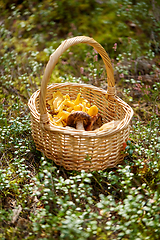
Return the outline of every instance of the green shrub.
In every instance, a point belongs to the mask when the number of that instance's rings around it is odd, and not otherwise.
[[[160,85],[159,80],[160,73],[159,66],[159,24],[158,20],[159,14],[156,10],[154,4],[147,1],[70,1],[11,1],[0,1],[0,5],[3,10],[1,17],[0,36],[0,81],[1,85],[0,94],[0,213],[0,238],[5,240],[26,239],[67,239],[89,240],[100,239],[121,239],[125,240],[144,239],[158,240],[160,233],[160,205],[159,200],[160,158],[159,113],[160,109],[159,100]],[[122,164],[112,169],[107,169],[103,171],[85,172],[67,171],[53,162],[37,151],[31,135],[30,116],[27,102],[33,92],[39,88],[44,69],[49,57],[62,41],[66,38],[83,34],[93,36],[109,53],[115,72],[117,94],[133,107],[135,114],[132,120],[130,137],[124,145],[125,158]],[[51,77],[50,82],[63,82],[67,81],[88,83],[107,89],[107,78],[101,58],[91,47],[81,44],[70,49],[63,54]],[[148,65],[144,70],[140,65]],[[157,9],[159,8],[159,4],[155,2]],[[150,37],[152,31],[154,39]]]

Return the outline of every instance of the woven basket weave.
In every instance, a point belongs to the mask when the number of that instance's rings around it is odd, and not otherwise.
[[[37,150],[43,152],[47,158],[54,160],[55,164],[63,166],[66,170],[83,170],[88,171],[99,170],[103,170],[109,167],[114,167],[122,161],[124,157],[122,153],[123,148],[123,144],[129,137],[129,124],[134,112],[131,107],[117,96],[115,90],[115,85],[113,69],[109,58],[103,47],[93,39],[85,36],[79,36],[64,41],[51,56],[45,70],[41,85],[41,89],[35,92],[31,97],[28,104],[31,114],[32,134]],[[85,43],[90,45],[95,48],[102,58],[106,67],[108,87],[107,91],[88,84],[66,83],[53,84],[48,87],[48,81],[53,70],[61,55],[70,47],[79,43]],[[68,94],[74,100],[79,92],[83,98],[88,100],[92,105],[94,104],[98,107],[104,123],[114,120],[120,120],[119,125],[109,130],[97,131],[93,131],[71,130],[66,128],[53,125],[50,121],[46,107],[46,101],[51,99],[54,92],[59,91],[64,95]]]

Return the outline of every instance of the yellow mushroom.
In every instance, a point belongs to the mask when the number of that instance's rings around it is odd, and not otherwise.
[[[52,99],[48,101],[49,106],[50,104],[51,110],[54,110],[54,112],[57,112],[57,110],[59,106],[64,99],[62,93],[59,91],[58,91],[53,94],[53,98]]]
[[[67,110],[65,111],[70,112],[74,110],[72,109],[74,108],[70,107],[65,109]]]
[[[73,102],[69,100],[67,100],[65,105],[68,107],[72,107],[72,109],[75,105],[74,102]]]
[[[81,93],[78,93],[76,100],[74,102],[75,105],[78,105],[80,103],[80,99]]]
[[[78,93],[77,96],[76,100],[74,100],[74,104],[77,105],[80,103],[82,103],[83,100],[84,102],[84,98],[79,97],[81,96],[81,93]]]
[[[56,112],[61,112],[65,106],[65,105],[67,101],[67,99],[63,100],[65,101],[62,101],[56,110]]]
[[[57,126],[61,126],[61,123],[57,123],[55,122],[59,119],[54,117],[54,119],[50,113],[49,116],[49,117],[52,124]]]
[[[75,105],[74,107],[74,111],[82,111],[82,107],[80,103],[79,105]]]
[[[64,97],[63,95],[64,99],[66,99],[70,101],[70,97],[67,93]]]
[[[47,102],[50,106],[52,110],[54,109],[52,109],[53,103],[53,97],[52,99],[47,101]]]
[[[91,116],[95,116],[98,112],[98,109],[96,105],[94,105],[90,107],[87,113]]]
[[[86,109],[86,101],[83,101],[82,104],[82,111],[87,112]]]
[[[67,121],[66,120],[70,113],[66,111],[63,111],[59,112],[56,116],[55,114],[55,119],[56,119],[55,123],[58,124],[63,121]]]
[[[60,91],[56,91],[58,92],[53,93],[53,99],[57,98],[57,97],[61,99],[63,101],[64,96],[63,95]]]
[[[90,104],[87,100],[86,105],[87,106],[85,107],[90,108]]]

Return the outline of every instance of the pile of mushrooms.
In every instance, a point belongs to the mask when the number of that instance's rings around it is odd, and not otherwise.
[[[60,91],[56,91],[53,95],[52,99],[47,101],[47,106],[51,123],[57,126],[66,127],[68,126],[76,129],[79,130],[91,131],[101,129],[99,130],[104,130],[103,125],[107,125],[102,123],[102,116],[98,113],[98,109],[96,105],[91,106],[89,102],[85,99],[81,97],[81,93],[78,93],[76,98],[75,100],[71,100],[69,95],[63,95]]]
[[[73,127],[79,130],[93,131],[94,130],[98,128],[102,125],[102,119],[101,115],[97,113],[95,116],[91,116],[87,113],[82,111],[75,111],[68,116],[67,121],[67,125],[71,127]]]

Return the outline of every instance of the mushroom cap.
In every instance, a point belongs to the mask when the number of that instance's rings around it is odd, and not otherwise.
[[[92,117],[91,122],[87,127],[86,130],[88,131],[92,131],[102,126],[102,117],[98,112],[96,115]]]
[[[96,113],[95,119],[93,125],[93,130],[95,130],[97,128],[101,127],[103,123],[102,122],[102,116],[98,113],[97,115]]]
[[[76,127],[76,123],[79,121],[83,121],[84,128],[88,126],[91,122],[91,118],[92,119],[90,115],[82,111],[75,111],[73,112],[68,116],[67,121],[67,125],[72,127]]]

